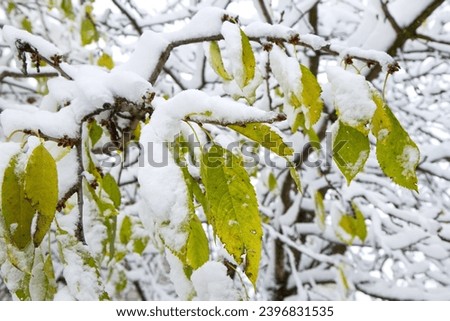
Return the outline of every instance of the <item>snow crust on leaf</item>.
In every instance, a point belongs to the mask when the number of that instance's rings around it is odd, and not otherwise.
[[[376,109],[376,106],[372,99],[372,94],[368,85],[364,77],[345,70],[339,67],[329,67],[327,70],[327,75],[332,87],[335,106],[337,107],[339,118],[343,123],[356,128],[363,126],[369,123]]]

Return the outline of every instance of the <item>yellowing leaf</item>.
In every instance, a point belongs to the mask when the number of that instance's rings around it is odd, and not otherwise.
[[[121,204],[121,193],[119,187],[114,179],[111,174],[108,173],[103,177],[102,182],[102,187],[103,189],[108,195],[113,202],[114,206],[118,209]]]
[[[316,221],[319,227],[322,231],[325,229],[325,221],[326,215],[324,203],[322,194],[320,191],[316,191],[314,194],[315,211]]]
[[[83,46],[87,45],[99,39],[99,35],[95,25],[93,22],[92,18],[88,15],[86,15],[86,17],[82,19],[80,31],[81,38],[81,42]]]
[[[202,226],[201,222],[198,217],[194,213],[191,217],[189,224],[189,233],[188,240],[186,246],[186,260],[188,265],[194,269],[197,269],[209,260],[209,251],[208,240]]]
[[[225,68],[223,62],[219,45],[216,41],[212,41],[210,44],[210,63],[213,69],[216,73],[217,74],[225,80],[229,81],[233,79],[228,73]]]
[[[58,200],[58,183],[56,163],[51,154],[47,151],[45,147],[41,144],[33,150],[29,158],[24,177],[24,189],[27,197],[36,211],[38,212],[36,228],[33,238],[34,244],[37,248],[41,242],[50,227],[55,215],[56,207]]]
[[[31,22],[28,18],[24,17],[26,18],[23,18],[21,24],[23,29],[31,33],[32,31],[32,26]]]
[[[356,217],[349,215],[343,215],[340,220],[339,224],[347,234],[348,233],[352,238],[357,237],[363,242],[364,242],[367,236],[367,230],[364,216],[359,209],[355,203],[352,203],[352,207]]]
[[[375,92],[374,99],[377,106],[372,122],[372,132],[377,139],[376,152],[378,161],[383,172],[397,184],[412,190],[418,191],[416,171],[420,158],[420,152],[417,146],[404,129],[390,109],[385,103],[379,94]]]
[[[17,160],[15,156],[10,162],[5,171],[2,186],[2,210],[1,212],[3,216],[7,233],[12,243],[20,249],[24,249],[31,241],[31,226],[35,211],[27,198],[26,198],[21,179],[16,173]]]
[[[234,155],[230,152],[217,145],[213,145],[203,156],[201,166],[201,174],[209,205],[205,210],[209,222],[212,226],[216,235],[220,238],[226,249],[234,258],[238,264],[244,263],[244,271],[254,286],[257,279],[262,246],[262,230],[256,195],[247,173],[242,164],[242,159]]]
[[[288,156],[293,155],[293,149],[286,145],[280,135],[271,129],[271,127],[265,124],[259,123],[249,123],[244,125],[229,125],[228,127],[234,130],[256,142],[267,148],[277,154],[281,156]]]
[[[353,179],[364,167],[370,152],[370,146],[368,137],[356,129],[339,121],[337,132],[333,142],[333,158],[338,167],[345,177],[349,185]]]
[[[247,36],[241,29],[240,32],[241,36],[242,52],[242,59],[244,70],[243,85],[241,86],[242,88],[248,85],[253,79],[255,75],[255,68],[256,64],[254,54],[251,45]]]
[[[114,62],[111,56],[105,53],[102,53],[102,54],[97,61],[97,65],[104,67],[110,70],[113,68],[114,68]]]
[[[316,123],[320,118],[323,108],[323,102],[321,98],[321,94],[322,90],[316,78],[308,68],[304,65],[300,65],[302,77],[301,81],[302,83],[302,104],[307,108],[308,112],[309,126],[306,126],[309,128]]]

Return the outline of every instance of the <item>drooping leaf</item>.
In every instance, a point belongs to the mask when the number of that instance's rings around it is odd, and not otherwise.
[[[35,232],[33,236],[33,240],[36,247],[40,244],[45,235],[49,229],[55,215],[56,208],[58,201],[58,177],[56,163],[52,156],[42,144],[33,150],[29,158],[24,177],[24,188],[26,196],[31,202],[32,205],[38,213]]]
[[[209,251],[208,240],[202,226],[201,222],[195,214],[191,216],[189,224],[189,233],[188,240],[186,246],[186,260],[189,266],[190,266],[194,269],[197,269],[209,260]]]
[[[326,215],[324,203],[322,194],[319,190],[314,193],[315,213],[316,217],[316,221],[319,227],[322,231],[325,229],[325,223]]]
[[[30,202],[26,197],[24,189],[21,181],[21,177],[18,177],[16,173],[17,160],[14,156],[5,171],[2,186],[2,213],[4,220],[7,233],[12,243],[20,249],[24,249],[31,241],[31,226],[35,211]]]
[[[221,53],[220,48],[217,42],[213,40],[210,44],[210,62],[213,69],[216,73],[218,75],[224,79],[224,80],[229,81],[233,79],[228,73],[225,68],[223,62]]]
[[[254,54],[249,40],[246,34],[241,30],[240,31],[241,36],[242,52],[242,59],[244,70],[243,87],[247,86],[253,79],[255,75],[255,70],[256,64]]]
[[[209,150],[203,154],[201,166],[201,175],[205,188],[209,206],[205,210],[209,222],[229,253],[233,256],[238,264],[245,263],[244,272],[255,286],[257,280],[262,244],[262,230],[255,192],[248,175],[242,165],[242,159],[217,145],[213,145]]]
[[[81,37],[81,42],[83,46],[87,45],[99,39],[99,35],[91,16],[87,15],[83,19],[81,23],[80,33]]]
[[[339,224],[347,234],[348,233],[352,238],[357,237],[363,242],[364,242],[367,236],[367,229],[364,216],[356,204],[352,202],[352,206],[355,216],[347,215],[343,215],[340,220]]]
[[[95,120],[88,124],[88,127],[89,137],[91,141],[91,145],[94,146],[100,139],[103,134],[103,130],[101,126],[99,126]]]
[[[383,172],[397,184],[412,190],[418,191],[416,171],[420,158],[420,151],[415,143],[401,125],[389,107],[385,103],[379,94],[375,93],[373,97],[377,107],[372,122],[372,132],[377,139],[376,152],[378,161]]]
[[[346,179],[349,185],[353,179],[364,167],[370,152],[370,146],[368,137],[356,129],[339,121],[337,132],[333,142],[333,158],[341,172],[342,172]]]
[[[113,202],[114,206],[117,208],[119,208],[121,204],[121,193],[119,187],[114,179],[111,174],[108,173],[103,177],[102,182],[102,187],[103,189],[108,195]]]
[[[110,70],[114,68],[114,62],[111,56],[105,53],[102,53],[102,54],[97,61],[97,65],[104,67]]]
[[[228,127],[247,137],[263,146],[268,149],[281,156],[289,156],[293,155],[293,149],[284,143],[284,142],[280,135],[271,129],[271,127],[265,124],[259,123],[249,123],[244,125],[229,125]]]
[[[320,119],[323,108],[323,102],[321,98],[321,94],[322,90],[316,78],[310,70],[306,66],[300,65],[302,77],[301,81],[302,83],[302,105],[304,105],[308,111],[309,126],[306,127],[310,128]]]
[[[25,16],[22,20],[21,24],[23,29],[31,33],[32,31],[32,25],[30,20],[26,17]]]
[[[132,224],[131,220],[129,216],[125,216],[123,220],[122,219],[122,224],[120,230],[119,238],[122,244],[126,245],[127,244],[130,242],[132,234]]]
[[[193,270],[197,269],[205,263],[209,258],[209,249],[208,240],[204,231],[200,220],[195,213],[194,202],[194,195],[201,204],[202,204],[204,208],[207,206],[206,199],[198,184],[190,174],[187,167],[181,167],[188,190],[188,205],[190,214],[188,226],[187,225],[188,237],[187,242],[183,254],[180,258],[183,263],[187,265],[186,273],[189,278]]]

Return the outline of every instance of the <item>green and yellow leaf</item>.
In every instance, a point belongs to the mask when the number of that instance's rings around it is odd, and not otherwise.
[[[411,190],[418,191],[417,182],[416,169],[420,160],[420,151],[415,143],[401,125],[389,107],[385,103],[382,98],[378,93],[374,93],[373,97],[377,107],[372,122],[372,132],[377,139],[376,152],[378,161],[383,172],[397,184]]]
[[[209,222],[217,235],[238,264],[244,264],[244,271],[254,286],[257,279],[262,246],[262,228],[255,191],[244,168],[242,159],[217,145],[213,145],[203,156],[201,166],[201,175],[205,188],[209,206],[205,211]]]

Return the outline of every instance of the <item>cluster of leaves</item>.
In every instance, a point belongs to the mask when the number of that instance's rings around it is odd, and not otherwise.
[[[118,175],[102,172],[93,151],[101,139],[112,140],[105,125],[94,120],[82,125],[88,133],[79,147],[61,146],[57,149],[67,154],[77,151],[85,161],[79,164],[87,174],[80,178],[82,187],[78,197],[85,191],[86,199],[96,208],[89,214],[90,220],[102,227],[101,249],[96,252],[89,249],[76,234],[61,228],[58,223],[58,215],[65,215],[75,210],[75,197],[65,200],[66,209],[59,208],[57,162],[50,153],[51,142],[41,143],[30,152],[23,151],[12,157],[3,177],[1,214],[4,222],[5,235],[4,240],[8,255],[2,264],[9,264],[17,269],[21,281],[10,290],[20,299],[52,299],[56,292],[51,243],[53,235],[59,248],[59,259],[66,268],[79,261],[84,273],[89,273],[96,282],[93,299],[110,299],[104,284],[104,279],[114,279],[115,291],[120,292],[127,287],[127,279],[123,270],[117,268],[117,264],[124,264],[128,253],[143,254],[149,241],[137,216],[122,213],[124,203]],[[207,134],[211,143],[210,149],[201,151],[199,177],[194,177],[181,160],[196,153],[180,146],[175,160],[180,168],[187,188],[189,217],[182,229],[188,236],[182,249],[177,251],[170,248],[182,263],[187,278],[213,257],[211,250],[212,241],[204,231],[209,226],[233,259],[232,266],[237,271],[242,271],[256,288],[263,244],[263,222],[251,176],[246,170],[243,155],[224,149],[205,128],[199,127]],[[370,132],[375,137],[377,158],[383,172],[396,183],[411,190],[417,190],[417,178],[415,172],[419,160],[417,147],[379,94],[370,88],[376,109],[372,117],[354,124],[347,122],[338,114],[333,140],[333,159],[349,184],[363,170],[370,153]],[[273,74],[278,84],[275,89],[284,100],[282,110],[291,116],[288,120],[292,134],[300,130],[313,141],[318,141],[314,127],[323,115],[322,89],[313,73],[296,59],[288,56],[285,49],[275,44],[268,55]],[[225,62],[227,47],[221,48],[219,41],[210,42],[207,54],[212,68],[227,86],[234,83],[240,91],[229,91],[235,100],[243,99],[250,105],[254,104],[261,79],[254,50],[245,32],[234,22],[225,21],[229,28],[235,28],[240,36],[240,58],[228,57],[238,68],[227,69]],[[299,193],[301,189],[299,171],[292,162],[294,151],[270,125],[250,122],[245,124],[226,125],[227,128],[285,159]],[[339,225],[346,235],[338,235],[346,244],[352,244],[357,237],[363,243],[368,235],[364,214],[355,202],[348,214],[341,215]],[[87,46],[100,40],[92,11],[92,5],[88,3],[83,8],[84,12],[80,26],[81,45]],[[323,196],[318,190],[315,195],[316,216],[320,226],[324,228],[326,215]],[[76,19],[71,0],[59,1],[59,7],[68,19]],[[97,61],[97,65],[111,69],[115,66],[111,56],[103,52]],[[285,78],[293,65],[297,76],[294,83],[287,82]],[[276,178],[271,174],[268,185],[271,192],[277,188]],[[31,21],[21,21],[25,30],[32,31]],[[83,202],[78,201],[78,211],[83,216]],[[67,274],[69,284],[80,280],[70,280],[74,274]],[[139,133],[135,133],[135,141],[139,139]],[[187,137],[177,136],[182,142]],[[42,242],[47,235],[49,243]],[[137,129],[147,124],[141,122]],[[36,282],[40,282],[36,292]]]

